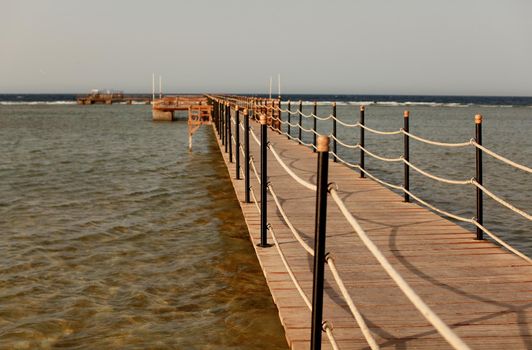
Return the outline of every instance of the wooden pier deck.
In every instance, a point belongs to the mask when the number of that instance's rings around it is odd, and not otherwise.
[[[402,197],[339,163],[330,162],[329,181],[337,184],[341,196],[353,215],[395,268],[420,296],[464,342],[473,349],[532,349],[532,265],[489,241],[476,241],[473,233],[414,203],[405,203]],[[327,218],[327,251],[331,253],[352,299],[363,315],[371,331],[381,349],[450,349],[451,347],[401,292],[364,245],[334,203],[329,199]],[[311,313],[298,293],[275,247],[263,248],[255,246],[259,241],[260,215],[256,205],[244,203],[244,180],[236,180],[235,163],[230,163],[228,155],[219,140],[220,149],[224,159],[246,222],[252,242],[284,327],[287,341],[292,349],[309,349]],[[316,193],[296,184],[270,153],[268,163],[268,177],[290,220],[309,245],[313,246]],[[340,349],[370,349],[326,266],[323,319],[330,322]],[[312,300],[312,279],[313,259],[296,240],[277,209],[270,195],[268,201],[268,220],[274,230],[284,255],[308,298]],[[316,182],[316,153],[269,129],[268,137],[280,156],[300,177],[312,183]],[[260,171],[259,146],[250,138],[250,149],[256,168]],[[251,185],[256,196],[260,201],[260,186],[252,172]],[[259,137],[259,123],[250,122],[255,134]],[[332,348],[324,335],[322,343],[324,349]]]

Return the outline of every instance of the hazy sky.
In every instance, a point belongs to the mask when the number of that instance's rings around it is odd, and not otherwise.
[[[526,0],[398,0],[246,1],[242,0],[138,1],[84,0],[0,0],[0,43],[1,47],[0,92],[86,92],[93,88],[121,89],[127,92],[150,92],[152,71],[163,76],[163,90],[169,92],[234,92],[267,93],[270,75],[281,74],[283,93],[416,94],[532,95],[532,0]]]

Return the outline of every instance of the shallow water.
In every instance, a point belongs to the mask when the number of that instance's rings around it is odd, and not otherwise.
[[[194,139],[194,152],[187,152],[187,122],[151,123],[149,106],[74,106],[14,105],[0,107],[0,247],[0,348],[143,349],[282,349],[286,348],[282,327],[247,235],[244,221],[210,129],[203,127]],[[532,108],[470,107],[456,108],[411,106],[411,131],[425,137],[442,141],[461,142],[473,137],[473,115],[484,113],[484,144],[516,161],[529,165],[532,153]],[[457,179],[474,177],[474,149],[441,149],[411,141],[411,160],[421,168],[441,176]],[[411,171],[411,191],[433,204],[466,217],[474,217],[475,193],[473,188],[435,183]],[[485,183],[489,188],[525,211],[532,212],[530,176],[485,156]],[[486,226],[532,256],[532,225],[487,198],[485,214]],[[401,127],[403,107],[369,106],[366,115],[367,126],[390,131]],[[396,157],[402,154],[401,136],[374,136],[366,131],[366,148],[381,155]],[[367,169],[388,181],[401,184],[403,167],[366,158]],[[353,123],[358,117],[358,106],[338,106],[339,118]],[[339,137],[347,143],[358,143],[358,130],[339,128]],[[358,152],[339,148],[340,155],[353,162],[358,162]],[[319,123],[319,132],[329,132],[331,123]],[[318,113],[327,115],[331,110],[321,106]]]
[[[0,271],[0,348],[30,349],[41,348],[98,349],[286,349],[284,333],[248,237],[246,227],[210,128],[200,130],[194,140],[194,153],[187,152],[187,122],[152,123],[149,106],[119,106],[0,106]]]

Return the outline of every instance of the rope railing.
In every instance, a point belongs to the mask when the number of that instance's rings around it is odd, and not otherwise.
[[[402,186],[389,183],[380,179],[369,172],[365,169],[360,167],[360,165],[349,162],[339,157],[338,160],[349,167],[357,169],[363,172],[366,176],[383,185],[406,193],[424,206],[438,213],[456,220],[459,221],[471,224],[480,229],[498,243],[509,251],[520,257],[526,261],[532,263],[532,259],[527,256],[515,248],[506,243],[483,225],[479,224],[476,220],[462,217],[444,210],[440,209],[420,198]],[[530,215],[523,212],[524,215]]]
[[[281,158],[278,154],[274,147],[270,144],[269,149],[274,156],[278,162],[282,167],[296,182],[310,190],[315,191],[316,191],[316,185],[310,183],[304,180],[292,171]]]
[[[513,167],[524,171],[530,173],[532,173],[532,168],[525,166],[510,160],[498,154],[479,144],[474,140],[473,139],[469,142],[477,148],[497,159]]]
[[[448,325],[443,322],[439,317],[419,296],[393,267],[388,260],[368,236],[347,208],[334,187],[330,187],[329,192],[331,197],[346,219],[353,228],[366,247],[378,261],[382,267],[403,293],[419,311],[432,325],[448,343],[456,349],[470,349],[451,329]]]
[[[286,214],[275,192],[270,184],[268,188],[280,213],[288,227],[296,239],[300,244],[308,253],[309,255],[314,256],[314,251],[303,239],[298,231],[293,225]]]
[[[376,247],[370,239],[365,236],[366,240],[362,237],[360,232],[357,232],[364,243],[381,264],[386,271],[403,292],[415,306],[447,341],[456,349],[469,349],[469,347],[431,310],[396,271]],[[331,270],[342,294],[349,306],[350,310],[355,318],[372,349],[378,347],[368,329],[363,318],[354,305],[340,277],[333,261],[330,265]],[[284,165],[283,167],[296,181],[301,178],[297,177],[292,176],[293,171],[286,166],[280,157],[277,154],[276,158],[279,164]],[[336,202],[345,217],[345,204]],[[334,200],[336,191],[333,187],[328,189]],[[274,199],[278,208],[282,207],[275,194]],[[303,247],[307,246],[310,251],[315,252],[305,244],[298,240]],[[283,209],[283,217],[287,223],[286,216]],[[328,263],[332,261],[330,257],[326,259]],[[270,146],[270,151],[274,148]],[[346,215],[349,222],[352,223]],[[296,231],[291,229],[292,233]],[[352,220],[356,220],[351,216]]]
[[[428,144],[444,147],[463,147],[471,145],[471,141],[459,143],[452,143],[442,142],[426,139],[406,131],[402,129],[401,127],[400,132],[418,141]]]
[[[348,306],[366,341],[372,350],[376,350],[380,349],[369,329],[363,316],[355,305],[336,267],[334,260],[331,255],[332,254],[327,254],[325,258],[326,262],[341,293]]]
[[[316,185],[305,180],[293,171],[268,140],[267,127],[299,143],[318,151],[318,159],[323,159],[323,148],[316,143],[316,137],[324,138],[317,130],[316,120],[326,121],[331,119],[334,123],[333,134],[328,136],[336,143],[333,151],[328,149],[324,152],[334,156],[334,160],[360,171],[360,173],[387,187],[403,192],[406,198],[411,198],[434,212],[458,221],[474,225],[477,229],[477,237],[480,230],[504,248],[530,263],[531,259],[504,241],[484,226],[482,221],[478,216],[473,218],[466,218],[439,208],[420,198],[410,191],[407,174],[407,170],[411,168],[425,177],[444,183],[456,185],[474,185],[477,189],[477,193],[484,193],[501,205],[531,221],[532,216],[488,190],[483,184],[478,172],[479,152],[482,151],[507,164],[526,172],[532,172],[531,168],[512,161],[482,146],[477,127],[477,137],[467,142],[459,143],[449,143],[432,140],[410,133],[407,122],[408,113],[405,113],[405,127],[394,131],[385,131],[367,127],[364,123],[363,113],[360,122],[353,124],[345,123],[336,117],[336,105],[334,104],[333,113],[326,117],[318,117],[314,103],[314,113],[304,114],[300,108],[295,112],[281,108],[280,99],[276,103],[256,105],[251,101],[246,105],[252,110],[255,120],[261,115],[261,141],[249,126],[238,125],[247,135],[251,134],[255,142],[261,149],[261,175],[257,170],[252,157],[238,144],[239,150],[248,162],[262,190],[270,193],[281,217],[295,239],[308,254],[315,257],[315,261],[323,259],[329,268],[341,294],[367,342],[372,350],[379,348],[367,326],[364,318],[353,301],[343,281],[331,254],[325,255],[316,244],[314,249],[308,244],[294,225],[285,211],[277,194],[268,180],[263,161],[268,149],[282,169],[299,185],[316,192],[317,201],[321,201],[324,186],[322,182]],[[410,162],[407,143],[410,138],[420,142],[443,147],[462,147],[473,145],[477,150],[477,176],[467,180],[449,179],[435,175]],[[467,345],[444,323],[416,293],[398,272],[393,267],[379,249],[367,235],[344,203],[335,187],[330,185],[328,192],[338,208],[360,239],[401,291],[445,340],[456,349],[470,349]],[[336,144],[351,149],[360,149],[361,157],[365,154],[384,162],[402,162],[405,168],[405,185],[398,185],[387,182],[372,174],[364,167],[364,163],[356,164],[339,157],[336,148]],[[391,135],[404,134],[405,154],[395,158],[384,157],[366,149],[363,140],[363,130],[382,135]],[[274,230],[268,222],[267,230],[270,234],[286,269],[307,307],[312,310],[312,305],[299,284],[284,255]],[[362,142],[354,145],[343,142],[336,135],[336,123],[349,127],[357,127],[361,130]],[[266,192],[261,192],[261,205],[259,205],[252,186],[248,186],[250,194],[261,215],[261,231],[266,214],[265,200]],[[333,348],[337,348],[330,323],[324,321],[320,330],[326,333]],[[300,131],[314,134],[314,143],[303,143]],[[291,123],[289,117],[287,121],[282,120],[282,113],[301,116],[298,123]],[[314,119],[313,129],[304,128],[301,124],[301,117]],[[292,137],[290,127],[299,129],[299,137]],[[316,218],[316,234],[322,235],[318,231],[319,218]],[[235,98],[232,102],[236,108],[240,101]],[[229,131],[230,145],[234,142],[234,138]],[[267,112],[279,110],[278,116]],[[260,247],[265,247],[262,233]],[[287,132],[282,131],[282,125],[287,125]],[[241,173],[246,177],[245,173],[237,166]],[[229,117],[233,125],[237,124]],[[317,168],[320,172],[320,160]],[[224,134],[219,132],[222,139]]]

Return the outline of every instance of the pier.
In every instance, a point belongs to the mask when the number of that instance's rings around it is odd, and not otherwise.
[[[152,119],[155,121],[171,121],[175,120],[175,111],[188,111],[191,107],[198,106],[208,106],[208,101],[206,97],[201,95],[179,95],[177,96],[165,96],[154,100],[152,104]]]
[[[131,104],[134,102],[139,103],[150,104],[153,98],[146,96],[140,96],[126,95],[121,92],[101,92],[97,90],[87,95],[79,96],[76,97],[77,104],[81,105],[104,104],[123,103],[127,104]]]
[[[249,231],[250,237],[284,327],[287,341],[291,349],[532,349],[532,260],[499,238],[483,223],[483,200],[486,195],[530,221],[532,216],[489,191],[482,183],[482,156],[491,156],[522,171],[532,173],[529,167],[514,162],[482,146],[482,115],[474,117],[475,138],[461,143],[446,143],[424,138],[409,131],[409,113],[405,110],[403,129],[389,131],[373,129],[365,125],[365,109],[361,106],[359,122],[350,124],[337,118],[335,104],[331,104],[332,114],[322,116],[318,115],[316,103],[312,114],[304,114],[300,104],[282,109],[281,99],[258,99],[249,97],[209,95],[207,101],[213,106],[212,121],[218,143]],[[409,146],[411,140],[443,147],[471,147],[476,149],[476,173],[466,180],[452,180],[433,175],[410,161]],[[465,218],[438,208],[411,191],[409,173],[415,171],[436,181],[475,187],[477,191],[476,218]],[[383,135],[402,135],[404,148],[402,157],[394,159],[381,156],[364,147],[364,133]],[[404,164],[403,184],[391,184],[368,172],[364,165],[365,157]],[[358,144],[350,144],[338,138],[336,130],[341,127],[356,129],[361,138]],[[360,152],[359,162],[353,163],[338,157],[338,147],[346,147]],[[333,123],[331,135],[322,135],[316,127],[317,119]],[[314,127],[308,129],[302,127],[302,118],[311,118]],[[470,224],[473,232],[458,225],[448,218]],[[302,133],[312,134],[310,143],[303,142]]]

